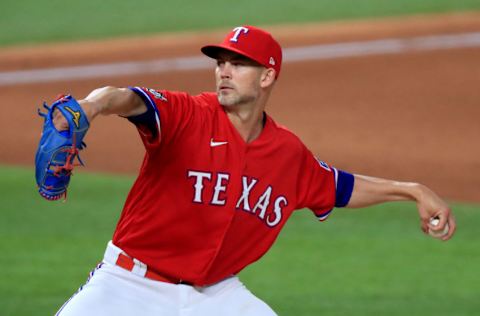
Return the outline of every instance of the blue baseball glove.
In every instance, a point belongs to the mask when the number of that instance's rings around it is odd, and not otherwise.
[[[44,118],[44,123],[43,130],[38,149],[36,153],[35,161],[36,169],[36,181],[41,195],[48,200],[57,200],[64,196],[66,197],[67,189],[74,166],[79,165],[74,163],[76,157],[82,166],[83,164],[79,156],[79,151],[86,147],[83,139],[89,127],[89,122],[84,112],[79,104],[71,95],[59,97],[50,108],[45,102],[43,105],[48,112],[44,113],[38,110],[39,115]],[[56,108],[62,113],[68,122],[69,130],[62,131],[58,131],[53,124],[53,115]]]

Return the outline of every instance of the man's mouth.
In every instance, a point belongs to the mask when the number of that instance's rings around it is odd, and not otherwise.
[[[233,86],[230,84],[226,82],[221,82],[218,87],[218,91],[226,91],[233,90]]]

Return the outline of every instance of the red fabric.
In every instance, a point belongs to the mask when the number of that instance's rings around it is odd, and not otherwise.
[[[116,265],[117,265],[127,270],[131,271],[135,265],[133,259],[123,254],[119,254],[118,259],[117,257]]]
[[[129,256],[120,253],[115,264],[129,271],[132,271],[135,265],[135,263],[132,258],[128,257]],[[145,277],[153,280],[170,283],[177,284],[181,283],[181,280],[171,280],[160,275],[153,271],[148,267],[147,266],[147,270],[145,273]]]
[[[140,260],[160,274],[172,279],[180,279],[199,285],[211,284],[238,272],[251,263],[259,259],[271,246],[287,220],[295,209],[309,207],[318,215],[333,209],[335,202],[335,181],[333,171],[322,167],[296,136],[284,128],[279,126],[268,116],[262,134],[252,143],[246,144],[230,121],[213,93],[206,93],[193,97],[186,94],[162,91],[163,100],[155,97],[148,89],[143,89],[155,103],[160,117],[161,132],[155,138],[139,125],[139,130],[146,148],[146,153],[140,173],[128,196],[112,241],[128,254]],[[248,198],[242,199],[243,193],[250,186]]]

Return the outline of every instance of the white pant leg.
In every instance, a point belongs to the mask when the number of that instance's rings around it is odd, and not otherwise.
[[[251,293],[237,277],[232,277],[216,284],[205,288],[200,291],[205,298],[193,309],[193,313],[190,315],[201,316],[218,316],[276,316],[277,314],[264,302]]]
[[[142,276],[145,268],[141,266],[135,268],[132,272],[115,265],[116,258],[122,250],[110,242],[105,253],[103,264],[92,272],[90,280],[57,312],[57,316],[78,316],[82,315],[97,316],[109,315],[124,316],[132,315],[153,316],[238,316],[276,316],[275,312],[265,303],[252,294],[236,277],[232,277],[207,287],[194,287],[182,284],[178,285],[151,280]]]
[[[172,315],[178,316],[178,292],[174,290],[175,285],[151,280],[137,276],[132,273],[121,268],[105,262],[100,268],[96,270],[90,280],[68,301],[62,307],[57,314],[59,316],[78,316],[82,315],[97,316],[114,315],[119,316],[140,315],[144,316],[163,315],[167,316]]]

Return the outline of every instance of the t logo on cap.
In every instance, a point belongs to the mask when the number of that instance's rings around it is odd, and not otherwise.
[[[238,38],[242,32],[245,34],[247,34],[249,30],[248,28],[244,27],[237,27],[233,29],[234,33],[232,37],[230,39],[231,42],[238,42]]]

